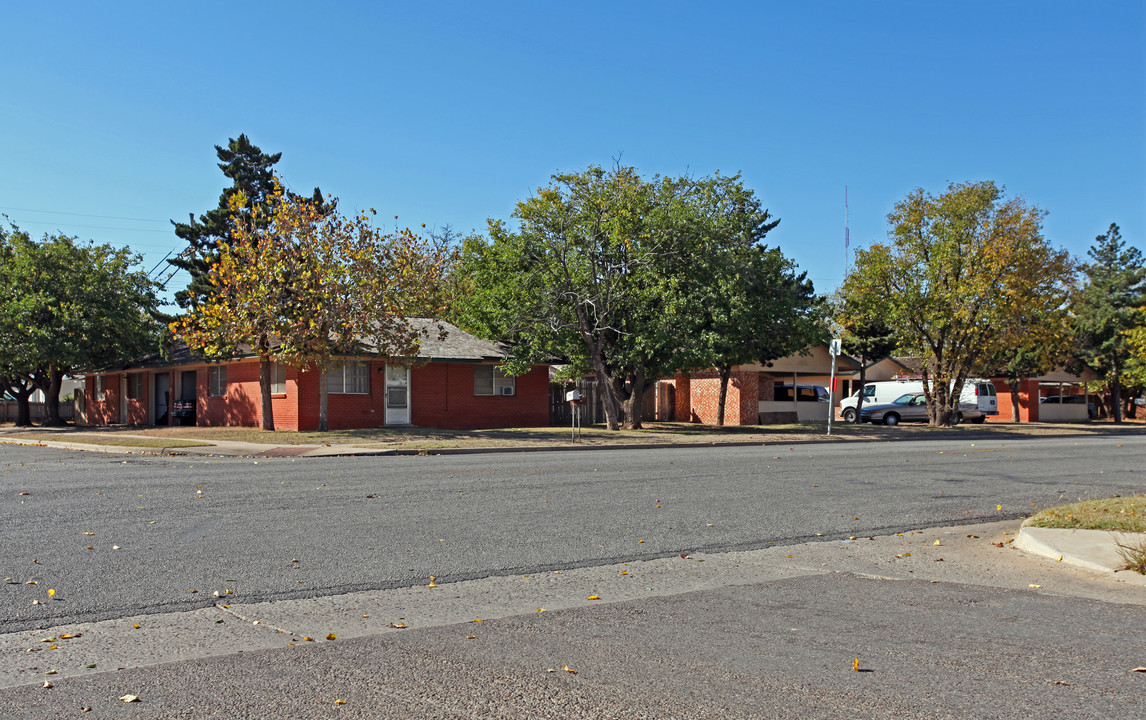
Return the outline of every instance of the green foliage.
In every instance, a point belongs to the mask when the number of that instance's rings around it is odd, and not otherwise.
[[[57,405],[61,377],[75,369],[93,369],[138,356],[156,347],[159,327],[154,318],[157,305],[153,286],[143,271],[135,268],[140,258],[125,248],[79,243],[76,238],[60,235],[46,235],[38,242],[14,226],[10,231],[0,229],[0,370],[11,382],[30,381],[46,392],[50,422],[58,422]]]
[[[1106,233],[1096,237],[1095,243],[1087,252],[1092,261],[1083,267],[1086,282],[1074,307],[1074,326],[1077,337],[1079,358],[1101,375],[1111,393],[1115,422],[1121,421],[1121,393],[1124,373],[1129,370],[1132,380],[1141,372],[1134,342],[1146,320],[1146,271],[1141,251],[1122,240],[1118,226],[1112,223]]]
[[[595,373],[605,391],[605,412],[610,429],[640,426],[640,396],[647,383],[681,370],[770,360],[805,346],[807,338],[820,331],[811,284],[778,252],[757,245],[775,223],[737,176],[700,179],[641,178],[632,167],[590,168],[584,172],[554,175],[552,184],[515,206],[516,231],[502,221],[490,220],[489,238],[467,238],[458,268],[458,322],[481,336],[507,342],[514,349],[509,368],[520,373],[532,363],[560,358],[570,362],[572,374]]]
[[[1053,248],[1042,236],[1043,211],[1017,198],[1005,199],[1002,189],[990,182],[953,184],[938,198],[919,189],[912,192],[889,213],[889,242],[856,252],[856,269],[844,283],[843,294],[864,306],[877,308],[899,339],[901,349],[921,357],[925,378],[934,380],[927,391],[931,424],[952,424],[963,381],[973,374],[990,373],[1006,348],[1015,341],[1015,327],[1031,327],[1027,318],[1043,318],[1062,310],[1074,282],[1074,268],[1068,252]]]

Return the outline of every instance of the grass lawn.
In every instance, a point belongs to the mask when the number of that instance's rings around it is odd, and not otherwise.
[[[1127,497],[1116,497],[1075,503],[1045,510],[1032,517],[1028,524],[1037,527],[1073,529],[1091,529],[1138,533],[1146,533],[1146,494]]]
[[[265,431],[255,428],[215,427],[141,427],[123,429],[125,433],[169,438],[187,437],[211,441],[235,441],[279,445],[351,445],[356,447],[429,449],[459,447],[498,447],[571,444],[570,429],[566,427],[506,428],[478,430],[449,430],[430,428],[390,428],[335,430],[324,433],[313,431]],[[641,430],[608,431],[603,425],[586,426],[581,430],[580,444],[595,445],[742,442],[763,443],[826,439],[826,426],[822,424],[795,424],[720,428],[692,423],[650,422]],[[856,426],[835,423],[832,438],[841,440],[940,433],[965,433],[969,428],[941,429],[923,425],[888,428],[880,426]]]

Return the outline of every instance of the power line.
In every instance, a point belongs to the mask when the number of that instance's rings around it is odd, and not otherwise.
[[[63,223],[58,223],[50,221],[26,221],[21,224],[28,225],[37,225],[53,227],[83,228],[90,229],[101,229],[123,231],[146,232],[151,233],[168,234],[168,231],[163,231],[155,229],[131,228],[104,226],[98,226]]]
[[[170,220],[159,220],[119,216],[110,216],[59,211],[52,211],[22,208],[0,206],[0,209],[14,211],[65,215],[83,217],[89,217],[107,219],[115,219],[168,224]]]

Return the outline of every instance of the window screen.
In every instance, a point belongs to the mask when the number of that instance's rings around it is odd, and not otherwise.
[[[477,365],[474,369],[474,395],[515,395],[515,378],[504,373],[500,367],[489,365]]]
[[[208,368],[209,392],[210,396],[218,397],[226,395],[227,383],[227,370],[226,366],[213,366]]]

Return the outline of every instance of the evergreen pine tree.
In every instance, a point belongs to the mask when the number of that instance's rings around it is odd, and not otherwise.
[[[1075,326],[1080,358],[1107,382],[1111,397],[1111,413],[1115,422],[1121,422],[1121,375],[1130,353],[1128,332],[1146,322],[1142,308],[1146,301],[1146,268],[1141,251],[1133,246],[1127,247],[1121,237],[1117,224],[1112,223],[1106,233],[1096,237],[1095,244],[1087,251],[1092,261],[1083,267],[1087,280],[1075,309]]]
[[[237,138],[230,139],[227,147],[215,146],[219,162],[218,166],[233,183],[223,191],[217,207],[197,218],[192,214],[188,223],[174,223],[176,236],[188,242],[190,253],[168,260],[170,264],[189,273],[190,279],[186,288],[176,293],[174,297],[181,308],[186,309],[199,303],[202,298],[212,292],[208,277],[211,265],[218,259],[218,242],[231,240],[233,236],[229,207],[230,198],[240,191],[246,195],[257,220],[266,198],[274,189],[273,166],[281,159],[281,153],[268,155],[250,141],[244,133]],[[312,199],[317,203],[322,203],[322,194],[316,187]]]

